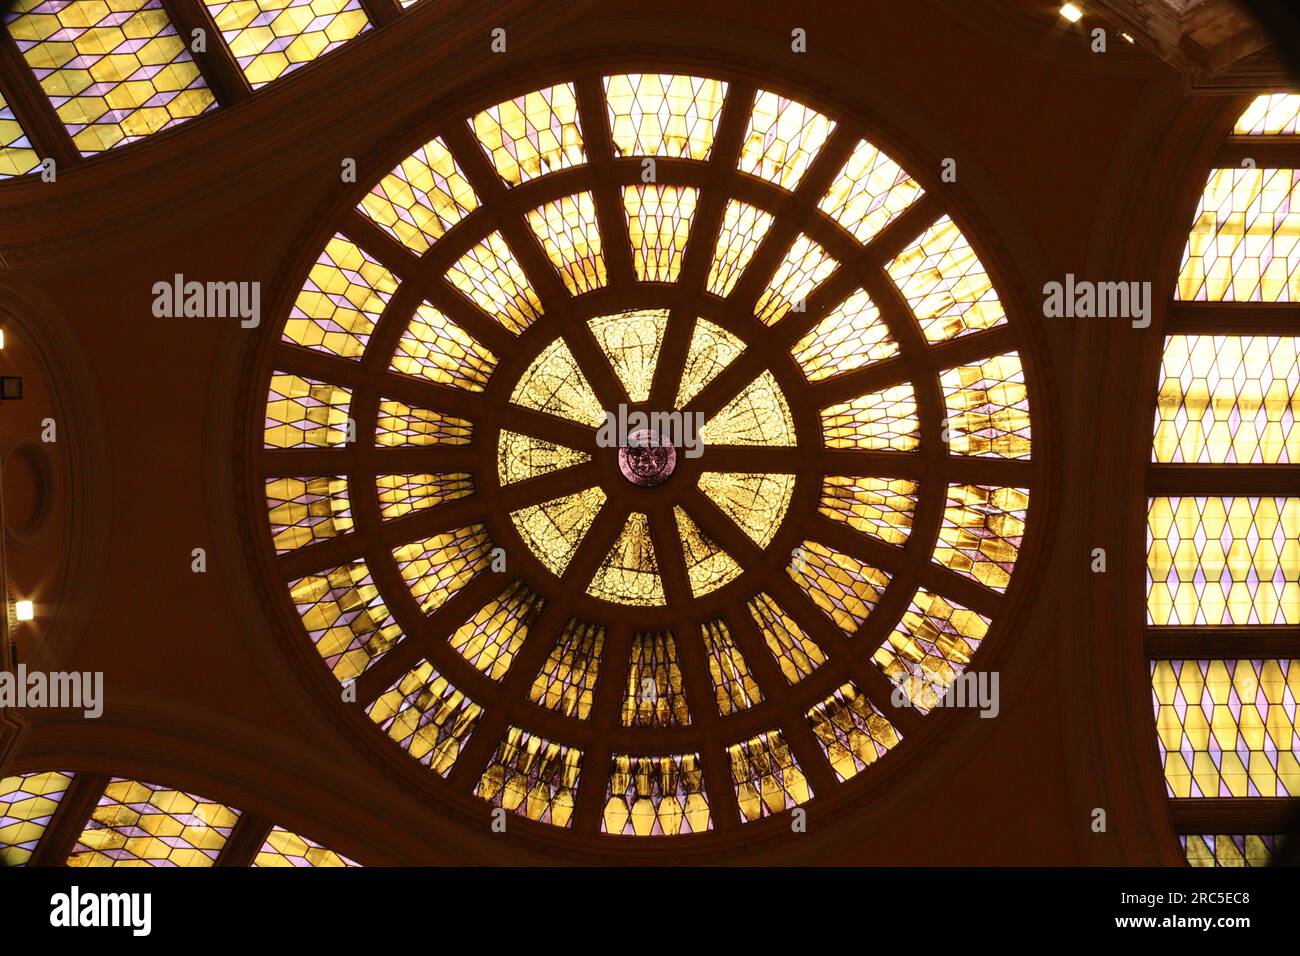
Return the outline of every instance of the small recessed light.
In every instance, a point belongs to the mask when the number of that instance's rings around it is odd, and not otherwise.
[[[20,600],[15,602],[15,616],[18,621],[32,621],[34,618],[34,603],[30,600]]]
[[[1131,44],[1135,44],[1135,40],[1130,34],[1121,31],[1121,37],[1127,42]]]
[[[3,329],[0,329],[0,349],[3,349],[5,345],[4,334]]]
[[[1071,22],[1077,22],[1083,17],[1083,11],[1073,3],[1065,3],[1060,8],[1060,15]]]

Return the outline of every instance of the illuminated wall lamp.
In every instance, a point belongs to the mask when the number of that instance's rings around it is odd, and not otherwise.
[[[1060,8],[1060,15],[1072,23],[1076,23],[1083,17],[1083,10],[1073,3],[1065,3]]]
[[[17,621],[24,622],[32,621],[34,618],[34,605],[32,600],[17,600],[14,605],[15,617]]]

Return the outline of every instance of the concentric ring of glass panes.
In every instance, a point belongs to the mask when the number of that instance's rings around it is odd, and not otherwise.
[[[931,715],[972,663],[1004,601],[1022,545],[1031,481],[1029,400],[1015,335],[991,278],[962,229],[912,176],[848,122],[742,80],[603,71],[522,94],[452,121],[373,184],[319,252],[286,319],[269,386],[261,455],[272,548],[291,601],[326,669],[350,689],[376,729],[451,789],[556,828],[636,837],[699,834],[773,817],[860,776]],[[615,406],[702,415],[703,455],[649,492],[604,464],[598,430]],[[721,721],[723,742],[698,728]]]

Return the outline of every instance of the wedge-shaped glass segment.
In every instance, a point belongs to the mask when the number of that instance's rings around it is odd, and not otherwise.
[[[114,778],[107,787],[67,860],[68,867],[211,867],[239,819],[239,811],[192,794],[131,780]]]
[[[622,708],[622,725],[626,727],[652,727],[683,726],[690,723],[689,708],[685,697],[675,641],[670,632],[639,632],[633,635],[626,688]]]
[[[1188,301],[1300,302],[1300,169],[1228,168],[1212,170],[1198,206],[1185,248],[1175,298]]]
[[[298,868],[324,867],[328,868],[355,867],[360,865],[346,857],[310,839],[276,826],[271,830],[251,865],[255,867]]]
[[[795,483],[795,476],[791,474],[764,473],[703,472],[697,484],[759,547],[766,547],[778,529],[788,509]]]
[[[65,2],[61,0],[17,0],[4,18],[5,27],[37,79],[78,150],[85,156],[144,138],[215,107],[215,100],[191,55],[186,42],[175,30],[160,0],[113,0],[109,2]]]
[[[591,192],[584,192],[544,204],[528,213],[528,222],[551,262],[559,272],[569,292],[576,296],[606,285],[606,270],[596,212]]]
[[[691,187],[639,185],[624,187],[624,204],[637,279],[644,282],[675,282],[680,274],[683,256],[696,210],[699,190]]]
[[[511,513],[511,519],[519,533],[537,557],[557,576],[562,576],[606,499],[605,493],[599,486],[593,487],[537,505],[532,505]]]
[[[403,578],[423,611],[430,614],[442,606],[476,575],[484,570],[490,562],[491,543],[484,526],[475,524],[404,545],[393,550],[393,557]]]
[[[818,510],[823,516],[844,522],[857,531],[865,533],[891,544],[900,545],[905,542],[911,530],[918,499],[918,484],[912,480],[848,476],[825,476]]]
[[[570,827],[575,806],[581,769],[582,750],[558,744],[510,726],[475,789],[475,794],[492,804],[532,820],[560,827]]]
[[[793,684],[807,677],[827,659],[818,645],[808,637],[796,622],[766,592],[759,592],[746,606],[787,681]]]
[[[52,771],[14,775],[0,779],[0,867],[17,867],[26,865],[43,835],[54,813],[72,781],[73,774]]]
[[[267,478],[266,487],[269,523],[276,554],[281,554],[314,542],[328,539],[350,532],[353,526],[346,478],[336,476]]]
[[[33,147],[27,134],[21,126],[11,108],[0,94],[0,178],[19,176],[35,170],[40,166],[41,160]]]
[[[1158,625],[1300,625],[1300,497],[1191,497],[1149,498],[1147,546],[1147,623]]]
[[[667,326],[668,310],[661,309],[636,311],[592,319],[589,323],[592,332],[623,386],[631,403],[639,403],[648,401],[660,347]]]
[[[604,84],[615,156],[663,156],[703,161],[708,158],[716,133],[718,120],[727,91],[727,84],[722,81],[682,75],[648,74],[630,74],[604,77]]]
[[[681,540],[688,577],[693,595],[699,597],[718,589],[738,577],[743,571],[733,558],[701,531],[680,506],[674,506],[674,515]]]
[[[753,677],[743,656],[734,641],[726,625],[720,618],[703,624],[703,633],[710,674],[713,684],[718,712],[724,717],[749,708],[762,701],[763,696],[757,683]]]
[[[375,445],[387,447],[445,445],[464,445],[470,442],[472,435],[472,426],[470,421],[431,410],[409,406],[399,401],[386,399],[381,401],[378,412]]]
[[[612,756],[605,808],[601,823],[601,832],[629,836],[665,836],[706,832],[713,828],[698,753],[663,756],[633,756],[618,754]]]
[[[1217,867],[1232,868],[1268,866],[1280,844],[1280,838],[1276,836],[1251,834],[1243,835],[1198,835],[1180,835],[1180,841],[1189,865],[1193,867]]]
[[[747,822],[782,813],[811,799],[813,795],[812,788],[780,730],[774,729],[750,739],[728,746],[728,756],[739,808],[743,820]]]
[[[341,682],[360,676],[376,660],[403,639],[404,635],[387,608],[365,562],[359,561],[303,577],[289,583],[289,593],[309,638],[334,676]]]
[[[714,250],[707,285],[708,292],[723,298],[729,296],[766,235],[773,221],[773,214],[733,198],[725,207],[720,231]]]
[[[1151,662],[1153,700],[1158,740],[1168,793],[1172,797],[1293,797],[1300,793],[1300,737],[1295,719],[1300,698],[1300,661],[1267,659],[1263,660],[1163,660]]]
[[[514,334],[520,333],[542,314],[541,304],[526,274],[499,231],[492,233],[466,253],[446,274],[447,279],[481,309]]]
[[[283,340],[346,358],[360,358],[379,318],[399,284],[391,273],[346,237],[336,234],[328,243],[309,272],[307,280],[296,299],[284,328]]]
[[[678,409],[682,408],[724,369],[745,347],[744,343],[738,338],[715,324],[703,319],[696,319],[675,404]]]
[[[406,475],[376,475],[376,483],[382,517],[386,519],[401,517],[415,511],[425,509],[468,496],[474,492],[472,477],[467,473],[408,474]]]
[[[367,713],[375,724],[413,758],[442,777],[446,777],[482,715],[482,708],[459,691],[426,660],[407,672],[367,708]]]
[[[864,290],[859,289],[820,321],[817,325],[794,345],[791,351],[809,381],[814,382],[873,364],[898,353],[898,345],[892,338],[876,307]]]
[[[345,445],[349,439],[348,418],[351,396],[350,389],[287,373],[275,373],[271,379],[266,410],[264,447],[269,448],[335,447]]]
[[[605,413],[567,344],[562,338],[557,338],[544,349],[522,375],[511,396],[511,401],[522,406],[595,427],[601,426],[606,420]]]
[[[590,720],[601,653],[605,637],[605,627],[571,618],[568,622],[532,685],[529,695],[529,701],[566,716],[580,720]]]
[[[296,69],[339,46],[371,27],[359,0],[204,0],[214,21],[251,86],[256,89]]]
[[[498,445],[498,479],[502,486],[512,483],[533,478],[590,461],[590,455],[585,452],[545,440],[503,429],[499,434]]]
[[[749,445],[792,446],[796,445],[793,421],[788,405],[771,371],[765,370],[707,423],[701,431],[701,436],[707,444],[722,445]]]
[[[1257,97],[1238,120],[1234,128],[1234,133],[1238,135],[1296,135],[1300,130],[1300,95],[1290,94],[1265,94]]]
[[[646,606],[658,606],[667,603],[650,534],[648,519],[644,513],[634,511],[629,514],[625,527],[596,571],[587,593],[611,602]]]
[[[792,580],[808,594],[821,610],[850,636],[863,624],[889,584],[890,575],[849,555],[811,540],[805,540],[793,555],[787,571]]]
[[[840,783],[852,778],[882,757],[900,741],[902,736],[859,689],[850,682],[843,685],[807,712],[806,718]]]
[[[1029,495],[1026,489],[965,484],[949,485],[943,521],[933,556],[935,562],[997,591],[1005,591],[1022,543]]]
[[[493,680],[500,681],[510,668],[531,627],[546,603],[520,580],[515,580],[453,633],[449,639],[450,646],[477,669]]]
[[[574,85],[567,83],[529,93],[504,102],[474,116],[471,122],[473,132],[485,149],[497,171],[508,185],[514,186],[552,172],[586,162]]]
[[[928,342],[936,343],[1006,323],[1005,312],[986,270],[968,241],[950,217],[943,216],[886,266],[888,273],[913,312]]]
[[[392,369],[401,373],[419,377],[435,383],[478,392],[483,390],[497,363],[497,356],[439,310],[425,301],[417,308],[395,350],[391,365]]]
[[[417,254],[423,254],[453,226],[480,205],[477,196],[442,139],[437,137],[418,149],[390,172],[363,198],[357,208],[395,239]]]
[[[1030,457],[1031,431],[1027,392],[1019,356],[1013,352],[943,371],[940,376],[947,418],[948,447],[950,454],[1021,459]]]
[[[916,402],[911,384],[900,384],[881,391],[863,395],[849,401],[835,404],[821,410],[823,437],[827,447],[836,449],[912,451],[919,447],[920,433]]]
[[[759,91],[756,95],[754,105],[742,143],[738,166],[739,170],[762,178],[791,191],[795,188],[835,127],[834,121],[795,101],[771,92]]]
[[[906,696],[911,705],[923,713],[929,713],[966,669],[987,632],[990,622],[988,618],[924,589],[919,589],[899,623],[873,655],[873,662]]]
[[[863,243],[868,242],[924,193],[922,187],[892,160],[869,142],[860,141],[819,203],[818,208],[834,219]]]
[[[1300,464],[1300,430],[1294,426],[1300,415],[1300,337],[1181,335],[1166,338],[1160,381],[1152,461],[1204,464]]]
[[[791,310],[804,311],[806,298],[840,265],[821,246],[804,234],[799,234],[778,266],[768,286],[760,296],[755,308],[755,313],[767,326],[775,323]]]

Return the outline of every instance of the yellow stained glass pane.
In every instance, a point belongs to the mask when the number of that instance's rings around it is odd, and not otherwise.
[[[414,597],[426,613],[432,613],[438,609],[476,575],[486,569],[490,562],[491,543],[484,526],[476,524],[401,546],[393,550],[393,557],[403,578]]]
[[[708,292],[723,298],[729,296],[769,230],[774,218],[772,214],[749,204],[733,199],[728,201],[713,254],[707,285]]]
[[[967,668],[985,636],[990,623],[988,618],[924,589],[918,589],[909,607],[898,624],[873,655],[873,662],[906,696],[911,706],[927,714]]]
[[[370,24],[358,0],[204,0],[214,21],[251,86],[256,89],[294,70],[339,46],[370,28]]]
[[[451,319],[427,302],[423,302],[412,317],[397,346],[391,362],[392,369],[401,373],[424,378],[435,383],[478,392],[483,390],[497,363],[497,357]]]
[[[878,392],[863,395],[846,402],[835,404],[821,410],[823,437],[827,447],[839,449],[913,451],[919,447],[919,423],[914,393],[911,384],[900,384]]]
[[[521,265],[499,232],[493,232],[466,253],[446,274],[446,278],[480,308],[514,334],[520,333],[542,314],[540,301]]]
[[[539,559],[557,576],[562,576],[606,499],[605,491],[596,486],[537,505],[529,506],[511,513],[510,517],[520,535]]]
[[[70,867],[211,867],[239,818],[239,811],[192,794],[131,780],[114,778],[106,788],[66,863]]]
[[[475,115],[471,122],[473,132],[487,152],[497,171],[508,185],[514,186],[554,171],[582,164],[586,160],[574,85],[566,83],[516,97]]]
[[[634,311],[592,319],[589,323],[593,335],[615,371],[631,402],[640,403],[648,401],[659,352],[668,321],[668,309]]]
[[[479,206],[478,198],[443,140],[437,136],[407,157],[367,193],[357,208],[387,233],[417,254],[423,254],[455,224]]]
[[[367,714],[375,724],[413,758],[442,777],[446,777],[456,760],[464,743],[477,725],[483,709],[459,691],[426,660],[400,678],[367,708]]]
[[[645,282],[676,282],[681,269],[683,253],[686,246],[697,205],[699,190],[691,187],[636,185],[624,188],[624,203],[633,255],[633,262],[638,280]]]
[[[1166,337],[1160,378],[1152,461],[1203,464],[1300,464],[1300,430],[1294,426],[1300,415],[1300,337],[1182,335]]]
[[[1290,302],[1300,300],[1300,169],[1231,168],[1212,170],[1198,206],[1183,255],[1175,298],[1190,301]]]
[[[85,156],[144,138],[216,107],[215,98],[159,0],[99,0],[68,3],[57,0],[14,0],[4,18],[5,28],[33,72],[79,152]]]
[[[633,756],[618,754],[612,756],[605,808],[601,823],[601,832],[629,836],[665,836],[706,832],[713,828],[698,753],[664,756]]]
[[[386,399],[381,401],[378,412],[375,445],[387,447],[446,445],[464,445],[470,442],[472,435],[472,426],[470,421],[427,409],[411,407],[399,401]]]
[[[776,323],[789,311],[805,312],[805,299],[840,265],[821,246],[804,234],[800,234],[794,241],[777,268],[768,286],[760,296],[754,312],[767,326]]]
[[[899,349],[879,315],[879,311],[865,291],[860,288],[822,319],[792,347],[791,352],[810,382],[816,382],[845,372],[864,367],[897,354]]]
[[[468,496],[474,492],[473,480],[468,473],[432,473],[403,475],[376,475],[376,483],[382,518],[388,519],[395,518]]]
[[[1233,132],[1238,135],[1296,135],[1300,130],[1300,95],[1290,94],[1264,94],[1257,97],[1237,121]]]
[[[681,538],[687,572],[693,595],[699,597],[718,589],[738,577],[743,571],[733,558],[701,531],[680,506],[675,506],[674,511],[678,532]]]
[[[1019,356],[1013,352],[943,371],[940,376],[946,411],[945,429],[950,454],[1019,459],[1030,457],[1031,433],[1027,392]]]
[[[888,273],[913,312],[928,342],[936,343],[1006,323],[1005,311],[986,271],[968,240],[949,216],[943,216],[886,266]]]
[[[515,580],[453,633],[449,639],[450,646],[472,665],[491,679],[500,681],[511,666],[531,627],[544,607],[544,600],[519,580]]]
[[[771,92],[758,91],[742,143],[738,165],[740,171],[758,176],[791,191],[795,188],[835,127],[834,121],[795,101]]]
[[[1151,662],[1153,701],[1159,747],[1169,796],[1178,798],[1223,797],[1295,797],[1300,791],[1300,737],[1296,725],[1297,703],[1300,698],[1300,661],[1267,659],[1263,660],[1163,660]]]
[[[703,624],[703,633],[709,669],[715,692],[715,700],[719,714],[726,716],[749,708],[762,701],[763,696],[757,683],[753,677],[744,658],[723,621],[718,619]]]
[[[529,695],[529,701],[566,716],[580,720],[590,720],[601,653],[605,637],[604,626],[570,618],[532,685]]]
[[[622,726],[651,727],[682,726],[690,724],[690,714],[685,696],[675,641],[670,632],[638,632],[633,635],[627,681],[622,710]]]
[[[905,542],[911,530],[918,497],[918,484],[912,480],[848,476],[825,476],[818,509],[819,513],[834,520],[843,521],[855,530],[871,535],[890,544],[900,545]]]
[[[1157,497],[1149,499],[1147,546],[1147,623],[1157,625],[1300,625],[1300,497],[1188,497]]]
[[[850,682],[845,684],[806,713],[806,718],[840,783],[852,778],[882,757],[900,741],[902,736],[856,686]]]
[[[827,659],[818,645],[806,635],[802,629],[771,596],[764,592],[759,592],[746,606],[787,681],[793,684],[807,677]]]
[[[743,820],[749,822],[784,812],[813,798],[812,788],[780,730],[774,730],[729,746],[728,755],[739,808]]]
[[[923,194],[921,186],[885,154],[869,142],[860,141],[818,204],[819,209],[830,216],[862,242],[868,242]]]
[[[0,780],[0,868],[25,866],[35,850],[60,802],[72,781],[73,774],[51,771],[7,776]]]
[[[533,478],[590,461],[590,455],[585,452],[538,438],[503,429],[499,432],[498,447],[498,478],[502,486],[512,483]]]
[[[766,547],[780,526],[788,509],[795,485],[795,476],[791,474],[761,473],[703,472],[698,481],[699,488],[707,495],[760,547]]]
[[[346,358],[360,358],[379,317],[399,285],[391,273],[346,237],[336,234],[328,243],[309,272],[306,283],[296,298],[283,332],[284,340]]]
[[[340,682],[349,681],[363,674],[372,663],[403,639],[404,635],[387,608],[365,562],[358,561],[309,575],[289,583],[289,594],[309,638],[331,672]]]
[[[727,82],[685,75],[648,74],[627,74],[604,77],[604,84],[614,151],[616,156],[665,156],[703,161],[707,159],[716,134],[718,120],[727,91]]]
[[[354,861],[307,838],[277,826],[271,830],[251,865],[257,867],[291,868],[318,867],[336,868],[360,866]]]
[[[346,478],[335,476],[266,479],[268,519],[276,552],[281,554],[308,544],[350,532],[353,526]]]
[[[26,133],[4,97],[0,94],[0,178],[5,178],[23,175],[37,169],[41,162]]]
[[[335,447],[347,444],[350,431],[348,413],[352,396],[349,389],[287,373],[275,373],[271,379],[266,410],[264,446],[268,448]]]
[[[770,370],[765,370],[711,419],[706,423],[700,435],[708,445],[751,445],[792,446],[796,444],[793,421],[787,402]]]
[[[648,519],[644,512],[630,512],[624,529],[596,571],[587,593],[611,602],[646,606],[665,605],[666,599],[650,534]]]
[[[475,794],[494,805],[532,820],[560,827],[569,827],[572,821],[581,769],[582,753],[579,749],[558,744],[510,726],[475,789]]]
[[[817,606],[843,630],[851,635],[864,623],[890,581],[890,574],[866,564],[849,555],[814,541],[806,540],[795,551],[786,570],[794,583],[806,591]]]
[[[605,412],[564,339],[556,338],[534,360],[521,377],[511,396],[511,401],[522,406],[595,427],[601,426],[606,420]]]
[[[1264,867],[1270,865],[1274,853],[1281,843],[1281,838],[1273,835],[1219,835],[1180,835],[1180,841],[1190,866],[1215,868]]]
[[[943,521],[933,556],[935,562],[997,591],[1005,591],[1022,543],[1029,496],[1026,489],[966,484],[951,484],[948,490]]]
[[[696,319],[675,404],[678,409],[682,408],[724,369],[746,347],[740,339],[715,324],[703,319]]]
[[[544,204],[528,213],[528,222],[551,262],[559,272],[569,292],[576,296],[606,285],[606,268],[592,192],[584,192]]]

